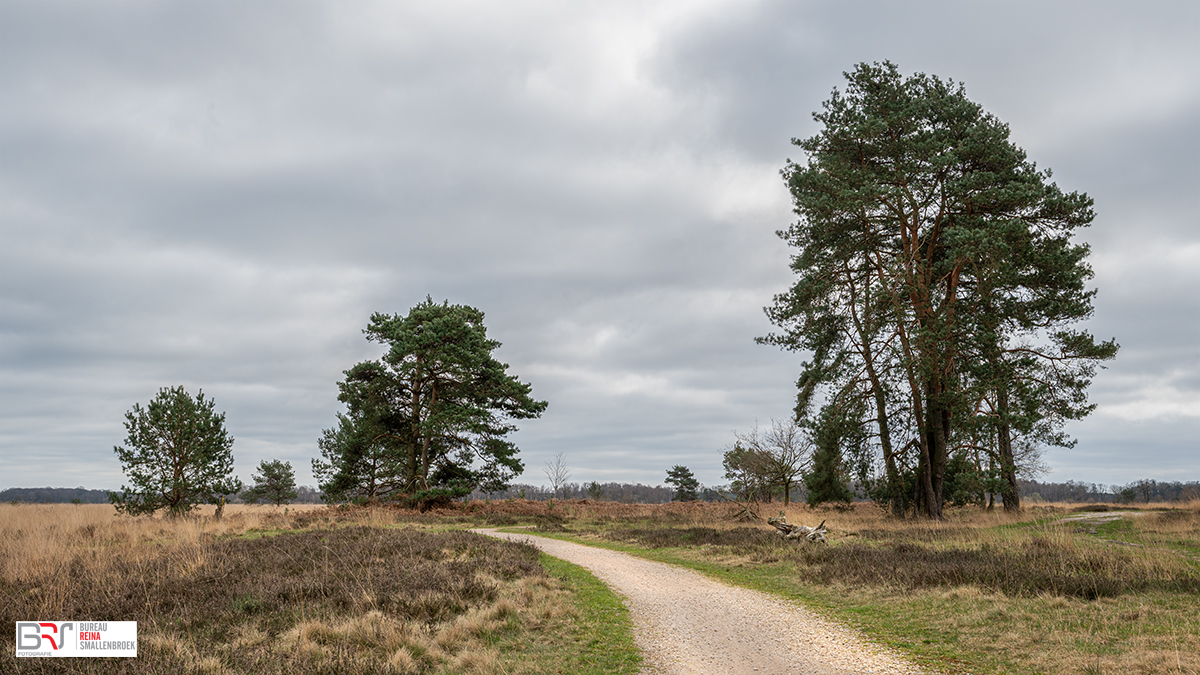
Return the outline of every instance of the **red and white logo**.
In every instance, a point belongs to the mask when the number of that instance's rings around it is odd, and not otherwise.
[[[115,622],[91,622],[32,621],[28,622],[16,622],[16,657],[137,657],[137,630],[135,621]]]

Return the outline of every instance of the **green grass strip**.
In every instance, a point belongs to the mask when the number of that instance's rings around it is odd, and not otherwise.
[[[633,638],[633,625],[628,610],[618,596],[586,569],[543,553],[540,561],[551,576],[557,578],[574,597],[578,616],[572,653],[564,654],[559,672],[585,675],[634,674],[639,672],[642,662],[642,656]]]

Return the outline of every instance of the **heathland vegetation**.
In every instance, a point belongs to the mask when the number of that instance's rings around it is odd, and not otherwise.
[[[618,599],[582,569],[541,556],[535,548],[464,532],[456,517],[425,517],[405,510],[321,507],[234,506],[217,519],[211,507],[192,517],[123,517],[107,505],[0,505],[0,603],[4,620],[137,620],[140,650],[137,659],[15,659],[11,633],[0,657],[0,673],[364,673],[635,673],[640,659],[630,639],[628,618]]]
[[[0,505],[0,603],[9,622],[30,618],[138,620],[139,659],[93,659],[70,663],[73,672],[100,673],[634,673],[640,666],[628,619],[618,600],[590,575],[522,546],[464,532],[469,526],[533,527],[536,534],[572,539],[692,568],[717,578],[795,599],[863,630],[871,638],[900,650],[937,673],[1200,673],[1200,502],[1141,505],[1119,511],[1110,505],[1027,506],[1020,515],[971,507],[948,510],[942,520],[900,520],[867,503],[840,510],[791,505],[786,512],[793,522],[827,521],[828,545],[787,542],[762,523],[732,520],[732,505],[697,502],[640,505],[582,500],[463,502],[424,513],[403,508],[231,506],[216,520],[211,507],[185,518],[117,516],[110,505]],[[3,672],[62,672],[62,664],[47,660],[15,663],[11,646],[0,657]]]
[[[1159,481],[1152,479],[1141,479],[1125,484],[1108,485],[1069,480],[1064,482],[1019,480],[1021,498],[1036,503],[1118,503],[1187,502],[1200,499],[1200,481]],[[490,493],[477,491],[466,497],[466,501],[524,499],[535,501],[547,501],[557,499],[607,501],[629,504],[661,504],[679,499],[678,490],[672,486],[593,481],[588,483],[566,482],[556,490],[544,486],[517,482],[501,491]],[[78,488],[10,488],[0,492],[0,502],[31,504],[47,504],[68,503],[96,504],[109,503],[108,491]],[[314,486],[301,485],[296,487],[297,497],[283,503],[311,505],[325,503],[322,493]],[[701,485],[696,493],[698,501],[719,502],[734,495],[728,484],[710,487]],[[227,494],[226,501],[231,504],[247,503],[246,494]],[[806,494],[802,484],[791,493],[791,500],[805,501]],[[782,491],[776,490],[767,494],[768,501],[783,501]]]

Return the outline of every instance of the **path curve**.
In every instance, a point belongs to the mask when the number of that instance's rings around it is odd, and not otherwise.
[[[871,673],[881,675],[914,675],[922,671],[883,648],[869,643],[856,631],[824,619],[806,609],[766,593],[727,585],[685,568],[645,560],[623,553],[534,535],[502,533],[494,529],[474,529],[476,533],[530,543],[550,555],[586,568],[624,598],[633,619],[635,639],[646,660],[644,672],[666,675],[758,675],[790,673],[810,675],[842,675]]]

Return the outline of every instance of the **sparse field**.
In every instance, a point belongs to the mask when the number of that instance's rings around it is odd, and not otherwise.
[[[616,598],[586,572],[558,561],[546,560],[533,548],[458,531],[404,522],[406,513],[384,510],[230,508],[219,522],[209,516],[177,520],[117,518],[108,506],[0,506],[0,603],[8,626],[19,620],[138,620],[140,656],[136,659],[16,659],[12,634],[6,635],[0,672],[43,673],[592,673],[635,672],[640,660],[631,641],[629,620]]]
[[[1076,506],[1033,506],[1017,517],[974,510],[953,511],[945,522],[895,521],[867,504],[848,511],[788,508],[790,521],[813,525],[824,519],[830,531],[828,546],[784,542],[767,525],[729,520],[730,506],[706,504],[632,505],[590,502],[472,502],[461,508],[428,513],[380,509],[230,507],[220,522],[208,516],[177,521],[116,518],[106,506],[0,506],[0,554],[4,572],[0,595],[8,624],[24,619],[138,619],[142,654],[137,660],[78,660],[79,672],[179,673],[340,672],[635,673],[639,665],[626,616],[613,596],[584,571],[516,546],[458,531],[467,526],[533,526],[539,534],[567,538],[690,567],[733,583],[796,598],[939,671],[981,673],[1200,673],[1200,504],[1148,505],[1123,515]],[[0,672],[63,672],[64,662],[16,662],[9,633]]]

